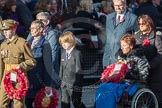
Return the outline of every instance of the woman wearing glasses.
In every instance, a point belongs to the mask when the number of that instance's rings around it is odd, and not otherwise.
[[[155,93],[156,94],[159,101],[159,103],[161,103],[162,105],[162,85],[161,87],[162,79],[161,80],[162,72],[162,33],[156,33],[154,25],[152,19],[147,15],[142,15],[138,17],[138,21],[139,31],[134,35],[136,39],[137,44],[144,46],[143,44],[146,43],[152,45],[152,47],[144,47],[147,51],[146,56],[149,62],[150,68],[151,66],[149,73],[148,82],[150,87]]]

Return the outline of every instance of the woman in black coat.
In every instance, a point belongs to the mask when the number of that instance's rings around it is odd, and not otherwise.
[[[154,25],[152,19],[147,15],[140,15],[138,19],[139,30],[135,35],[135,37],[138,45],[139,44],[145,47],[144,51],[149,62],[150,68],[151,66],[149,73],[148,82],[150,87],[155,93],[157,97],[160,104],[162,104],[162,85],[161,87],[162,80],[161,75],[162,77],[162,39],[162,33],[156,34],[156,31],[154,29]],[[147,40],[147,44],[153,45],[150,47],[144,46],[144,42],[145,44]]]
[[[157,8],[157,7],[154,6],[152,2],[154,0],[142,0],[142,3],[141,1],[139,7],[135,10],[135,14],[138,16],[139,16],[143,14],[145,14],[149,15],[152,19],[156,27],[157,26],[161,26],[162,25],[162,21],[160,19],[160,14]],[[144,1],[146,2],[143,2]]]
[[[96,35],[97,33],[97,29],[94,24],[95,23],[98,21],[99,21],[97,13],[94,9],[93,5],[93,1],[91,0],[81,0],[80,4],[80,8],[76,14],[77,20],[75,21],[78,21],[73,24],[74,29],[75,28],[82,28],[85,30],[77,33],[75,34],[80,34],[84,32],[86,34],[93,33],[91,34]]]

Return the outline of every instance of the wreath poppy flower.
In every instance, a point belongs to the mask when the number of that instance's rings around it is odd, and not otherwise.
[[[4,86],[4,88],[7,93],[9,98],[11,99],[15,99],[19,100],[23,99],[24,96],[25,98],[28,88],[28,81],[26,75],[19,69],[12,69],[11,71],[7,71],[5,75],[4,82],[3,80]],[[16,85],[18,85],[18,88],[15,88],[14,86],[14,82],[12,82],[10,76],[11,76],[11,72],[15,72],[17,74],[16,77],[17,82]]]
[[[148,39],[144,39],[142,43],[143,46],[147,46],[150,45],[150,40]]]
[[[126,72],[128,72],[128,65],[124,63],[120,64],[116,63],[112,64],[111,64],[105,68],[101,75],[101,78],[102,82],[112,82],[117,83],[121,81],[125,78]]]
[[[34,102],[34,107],[37,108],[56,108],[58,105],[58,96],[57,92],[53,87],[52,89],[52,93],[53,95],[49,97],[46,96],[45,92],[45,88],[43,88],[39,90],[35,97]]]

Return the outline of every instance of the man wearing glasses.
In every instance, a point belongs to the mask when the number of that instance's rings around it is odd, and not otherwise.
[[[113,0],[114,12],[107,15],[106,24],[106,42],[104,51],[103,62],[103,68],[104,68],[108,65],[115,62],[116,61],[115,56],[114,56],[117,51],[120,47],[119,42],[120,39],[124,34],[129,33],[133,34],[134,32],[138,30],[137,21],[136,22],[137,17],[133,14],[128,11],[127,9],[126,0]]]

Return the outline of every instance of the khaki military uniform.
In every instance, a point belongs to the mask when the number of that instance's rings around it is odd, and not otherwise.
[[[3,41],[0,47],[0,52],[1,50],[0,57],[0,88],[1,86],[0,93],[0,108],[8,108],[8,104],[10,101],[10,100],[7,95],[7,94],[4,89],[3,78],[4,80],[5,73],[13,68],[15,68],[19,66],[22,71],[25,72],[26,72],[31,69],[36,65],[36,62],[26,41],[22,38],[21,38],[16,35],[12,41],[7,40],[7,39]],[[14,108],[23,108],[23,100],[19,100],[13,99]],[[7,53],[2,53],[2,52],[6,52]]]

